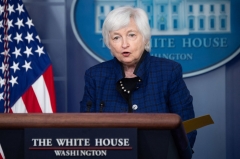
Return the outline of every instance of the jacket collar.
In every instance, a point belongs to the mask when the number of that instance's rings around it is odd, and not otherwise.
[[[141,78],[139,79],[145,80],[147,71],[149,67],[150,63],[150,53],[144,50],[144,51],[141,58],[140,59],[140,60],[137,65],[134,71],[134,74],[138,76],[139,77]],[[114,57],[113,62],[114,60],[114,65],[116,80],[116,82],[120,80],[125,77],[125,75],[122,63],[118,61],[116,57]]]

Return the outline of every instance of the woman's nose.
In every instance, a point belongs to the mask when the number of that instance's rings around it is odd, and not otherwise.
[[[122,48],[126,48],[129,47],[129,43],[127,38],[125,37],[126,38],[122,38]]]

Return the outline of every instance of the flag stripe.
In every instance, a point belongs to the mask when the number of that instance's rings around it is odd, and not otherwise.
[[[42,113],[42,111],[37,99],[37,98],[32,87],[28,87],[30,88],[22,95],[22,99],[29,114],[30,113],[34,112],[37,113]]]
[[[50,65],[43,75],[44,80],[47,87],[50,98],[51,105],[52,109],[52,112],[56,112],[56,104],[54,86],[54,80],[52,74],[53,76],[52,65]]]
[[[51,89],[53,86],[53,82],[52,80],[52,85],[49,79],[48,80],[49,74],[51,78],[52,68],[53,67],[49,67],[45,73],[44,72],[43,76],[40,76],[38,80],[33,84],[31,89],[33,90],[31,95],[35,95],[33,96],[37,98],[36,99],[32,99],[32,97],[26,97],[30,94],[26,94],[25,92],[24,99],[26,100],[35,101],[40,108],[40,111],[39,109],[35,109],[39,112],[50,113],[54,112],[52,109],[51,105],[53,105],[55,108],[54,103],[55,105],[55,96],[53,96],[53,97],[50,95],[48,91],[51,90],[53,94],[54,95],[54,90]],[[12,112],[15,113],[25,113],[29,112],[29,108],[27,112],[27,110],[25,105],[25,101],[24,103],[21,97],[14,105],[12,108]],[[46,78],[46,81],[48,81],[50,89],[47,88],[45,81]],[[35,108],[35,105],[31,104],[32,108],[34,106]],[[49,99],[52,97],[53,99],[54,100]],[[30,90],[29,90],[28,93],[32,91]],[[45,79],[43,78],[45,77]],[[35,110],[34,108],[33,110]],[[52,103],[54,104],[51,104]]]
[[[36,82],[32,85],[33,91],[34,91],[38,102],[40,107],[41,107],[42,112],[48,113],[52,113],[53,112],[51,106],[49,93],[43,77],[44,76],[40,76]]]
[[[18,100],[11,109],[11,112],[14,113],[28,113],[26,109],[25,105],[21,97],[18,99]]]
[[[0,159],[5,159],[5,158],[2,148],[0,143],[0,145]]]

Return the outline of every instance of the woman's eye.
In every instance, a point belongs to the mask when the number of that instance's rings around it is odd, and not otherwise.
[[[137,36],[135,33],[131,33],[129,34],[128,35],[128,39],[133,40],[135,40]]]
[[[120,38],[118,37],[113,37],[113,40],[118,40]]]
[[[134,34],[129,34],[130,37],[134,37],[136,35]]]

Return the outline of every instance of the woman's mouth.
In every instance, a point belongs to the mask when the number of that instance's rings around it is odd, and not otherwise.
[[[122,54],[124,57],[128,57],[130,54],[130,52],[122,52]]]

